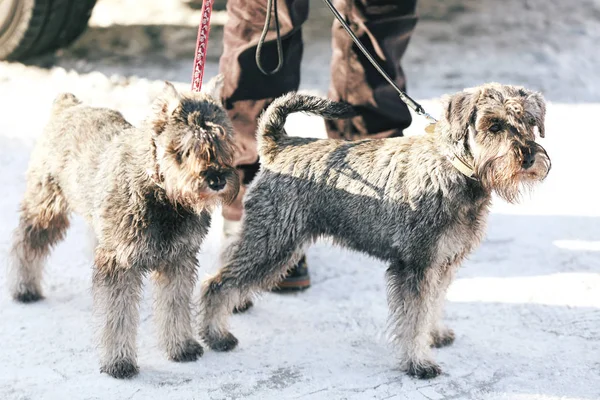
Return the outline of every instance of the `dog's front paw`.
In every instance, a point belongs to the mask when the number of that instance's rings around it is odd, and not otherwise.
[[[246,311],[252,307],[253,307],[253,302],[249,300],[248,300],[243,303],[237,306],[233,309],[233,313],[237,314],[246,312]]]
[[[431,336],[432,342],[431,346],[438,348],[449,346],[455,341],[455,334],[453,330],[448,328],[441,329],[432,331]]]
[[[442,369],[438,364],[433,361],[427,360],[420,360],[416,361],[409,361],[407,366],[406,371],[408,375],[416,377],[420,379],[430,379],[436,377],[442,373]]]
[[[225,335],[213,338],[207,338],[206,341],[208,345],[211,349],[216,351],[223,352],[229,351],[233,349],[237,346],[238,342],[237,338],[228,331]]]
[[[31,303],[36,302],[43,299],[42,295],[38,290],[34,289],[27,289],[22,291],[16,292],[13,295],[14,300],[15,300],[22,303]]]
[[[139,369],[135,362],[125,359],[120,359],[106,365],[103,365],[100,370],[102,373],[106,373],[111,376],[118,379],[128,379],[133,377],[139,373]]]
[[[192,339],[188,339],[172,354],[170,355],[170,359],[176,362],[190,362],[195,361],[203,355],[204,351],[202,346],[196,340]]]

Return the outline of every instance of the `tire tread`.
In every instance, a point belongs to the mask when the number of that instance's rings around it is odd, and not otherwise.
[[[0,59],[19,61],[35,56],[40,55],[68,46],[84,32],[86,28],[93,9],[97,0],[22,0],[22,8],[16,18],[29,18],[29,21],[18,21],[17,27],[9,33],[10,37],[6,38],[0,38],[2,45],[0,49]]]

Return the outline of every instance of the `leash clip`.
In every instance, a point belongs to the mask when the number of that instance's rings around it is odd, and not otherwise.
[[[428,113],[423,110],[422,111],[420,115],[424,116],[430,123],[431,124],[436,124],[437,122],[437,120],[432,116]]]

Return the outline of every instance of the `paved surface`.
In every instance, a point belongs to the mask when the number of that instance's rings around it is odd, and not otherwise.
[[[519,207],[495,201],[485,241],[466,263],[449,291],[446,318],[457,334],[455,346],[434,352],[445,374],[432,381],[417,381],[400,374],[392,348],[382,335],[386,319],[384,265],[367,257],[320,242],[308,251],[314,286],[304,294],[288,296],[268,294],[246,315],[234,316],[231,325],[241,344],[231,355],[208,351],[198,363],[177,364],[166,361],[157,347],[151,312],[150,287],[145,295],[139,339],[140,377],[123,383],[99,374],[91,314],[91,261],[85,226],[77,217],[65,242],[59,245],[49,261],[45,286],[47,301],[26,307],[8,300],[4,276],[0,274],[0,399],[353,399],[600,400],[600,215],[596,159],[600,133],[593,117],[600,112],[600,55],[598,51],[600,4],[596,1],[563,2],[558,0],[444,1],[424,0],[420,5],[422,18],[405,60],[410,92],[436,114],[441,110],[435,100],[441,95],[489,80],[523,84],[542,91],[550,101],[545,145],[555,165],[546,183]],[[0,63],[0,209],[0,260],[6,259],[31,147],[47,118],[50,102],[60,91],[71,91],[92,105],[117,107],[135,124],[144,117],[151,97],[161,88],[163,79],[174,80],[182,89],[188,86],[198,14],[171,2],[131,0],[101,0],[92,17],[92,28],[71,48],[27,65]],[[328,80],[329,16],[316,0],[308,27],[302,90],[325,94]],[[201,253],[201,276],[216,269],[222,221],[217,217]],[[324,136],[320,120],[295,115],[288,126],[293,134]],[[221,31],[217,25],[211,33],[209,77],[216,73]],[[420,134],[423,123],[417,119],[409,134]],[[216,13],[215,23],[223,22],[224,14]]]

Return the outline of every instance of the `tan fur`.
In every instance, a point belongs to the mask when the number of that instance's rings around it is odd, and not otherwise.
[[[203,349],[193,336],[191,321],[191,297],[196,279],[197,253],[210,225],[211,212],[218,203],[232,201],[238,193],[239,178],[233,164],[233,138],[231,124],[219,100],[219,85],[208,85],[217,92],[180,94],[167,82],[162,94],[155,100],[152,112],[141,128],[134,127],[117,111],[84,106],[72,93],[58,96],[54,103],[50,120],[32,155],[27,176],[27,188],[21,204],[20,222],[14,236],[9,281],[12,296],[18,301],[27,302],[42,299],[41,279],[44,261],[52,246],[64,237],[71,212],[81,215],[91,228],[95,243],[93,286],[95,314],[100,318],[101,328],[99,334],[101,370],[116,378],[129,378],[138,372],[136,340],[143,275],[153,271],[155,286],[155,308],[160,342],[168,357],[175,361],[193,361],[202,355]]]

